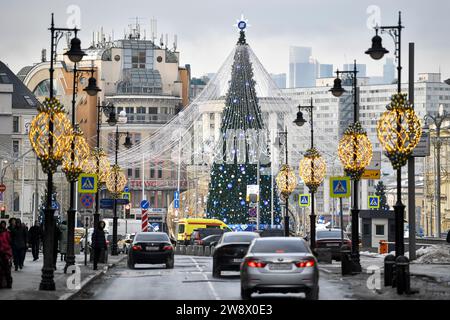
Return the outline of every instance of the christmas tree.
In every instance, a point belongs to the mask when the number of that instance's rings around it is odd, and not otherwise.
[[[269,163],[262,164],[259,157],[255,162],[253,150],[248,141],[250,132],[258,132],[259,139],[266,135],[256,92],[252,66],[249,56],[248,46],[243,29],[241,29],[239,39],[237,44],[232,67],[230,85],[226,97],[221,126],[220,151],[224,151],[213,163],[206,211],[209,218],[217,218],[228,224],[251,224],[249,211],[250,207],[247,196],[247,185],[257,185],[258,167],[258,161],[260,170],[259,189],[259,202],[254,206],[259,205],[259,224],[271,224],[271,186],[271,180]],[[280,224],[280,208],[276,192],[274,189],[274,224]],[[263,153],[265,147],[267,153],[267,144],[260,143],[261,139],[256,144]],[[229,132],[237,132],[234,136]]]
[[[389,205],[387,204],[386,191],[386,187],[382,181],[380,180],[376,186],[376,190],[375,195],[380,197],[380,210],[386,210],[386,211],[390,209]]]

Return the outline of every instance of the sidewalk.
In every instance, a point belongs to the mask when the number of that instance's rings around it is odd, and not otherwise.
[[[88,257],[88,264],[84,267],[84,254],[76,255],[76,264],[80,267],[81,275],[81,288],[77,289],[69,289],[67,285],[67,281],[71,273],[64,274],[65,261],[60,261],[60,256],[58,253],[57,269],[54,273],[54,278],[56,289],[55,291],[40,291],[39,286],[41,279],[41,270],[43,266],[43,256],[40,252],[39,260],[33,261],[31,252],[27,252],[23,269],[18,271],[14,271],[14,265],[12,271],[13,282],[12,289],[0,289],[0,300],[64,300],[69,298],[87,284],[94,279],[124,259],[126,255],[108,256],[108,264],[98,264],[98,270],[94,271]]]

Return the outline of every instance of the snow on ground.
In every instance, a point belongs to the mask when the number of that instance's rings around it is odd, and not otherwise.
[[[450,247],[447,245],[434,245],[427,247],[422,247],[416,251],[417,257],[416,263],[433,264],[446,263],[450,263]]]

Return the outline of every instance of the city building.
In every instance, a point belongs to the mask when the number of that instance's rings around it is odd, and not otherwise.
[[[384,65],[383,66],[383,80],[384,84],[391,84],[396,78],[396,71],[397,73],[396,67],[394,63],[394,59],[392,58],[386,58],[386,61]]]
[[[356,68],[358,72],[357,76],[362,78],[366,77],[366,65],[364,64],[356,64]],[[343,70],[341,71],[353,71],[354,69],[354,64],[344,64],[343,66]]]
[[[319,70],[317,78],[329,78],[333,77],[334,72],[333,68],[333,64],[319,64]]]
[[[286,74],[284,73],[280,73],[282,74],[270,74],[271,77],[273,81],[274,81],[278,88],[282,89],[286,88]]]
[[[312,57],[312,47],[301,47],[291,46],[289,49],[289,88],[306,87],[312,87],[315,85],[316,73],[316,65]]]

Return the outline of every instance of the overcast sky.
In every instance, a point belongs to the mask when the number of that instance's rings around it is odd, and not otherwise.
[[[139,17],[148,37],[150,33],[150,18],[158,20],[158,33],[168,33],[171,44],[176,33],[182,64],[190,64],[194,77],[209,72],[216,72],[238,39],[237,29],[232,26],[243,13],[251,26],[247,32],[247,40],[268,71],[272,73],[288,72],[289,45],[313,47],[313,56],[322,63],[331,63],[338,67],[355,59],[360,63],[368,64],[367,75],[381,75],[383,62],[372,61],[364,52],[369,46],[374,32],[368,28],[367,23],[377,17],[378,6],[382,25],[397,24],[399,9],[403,14],[404,30],[402,43],[404,68],[403,78],[407,77],[407,56],[408,42],[416,42],[416,72],[442,72],[443,80],[450,77],[450,40],[447,23],[450,12],[450,1],[446,0],[351,0],[167,0],[131,0],[127,1],[107,0],[42,0],[38,1],[12,0],[0,0],[0,60],[6,63],[16,72],[22,67],[39,61],[41,49],[46,48],[49,53],[50,35],[47,29],[50,24],[50,13],[54,11],[56,25],[65,28],[72,15],[66,11],[74,4],[80,8],[80,36],[84,48],[92,42],[92,32],[103,28],[107,35],[114,29],[115,39],[121,38],[128,25],[134,21],[133,17]],[[388,35],[384,35],[384,45],[390,52],[394,52],[393,42]]]

